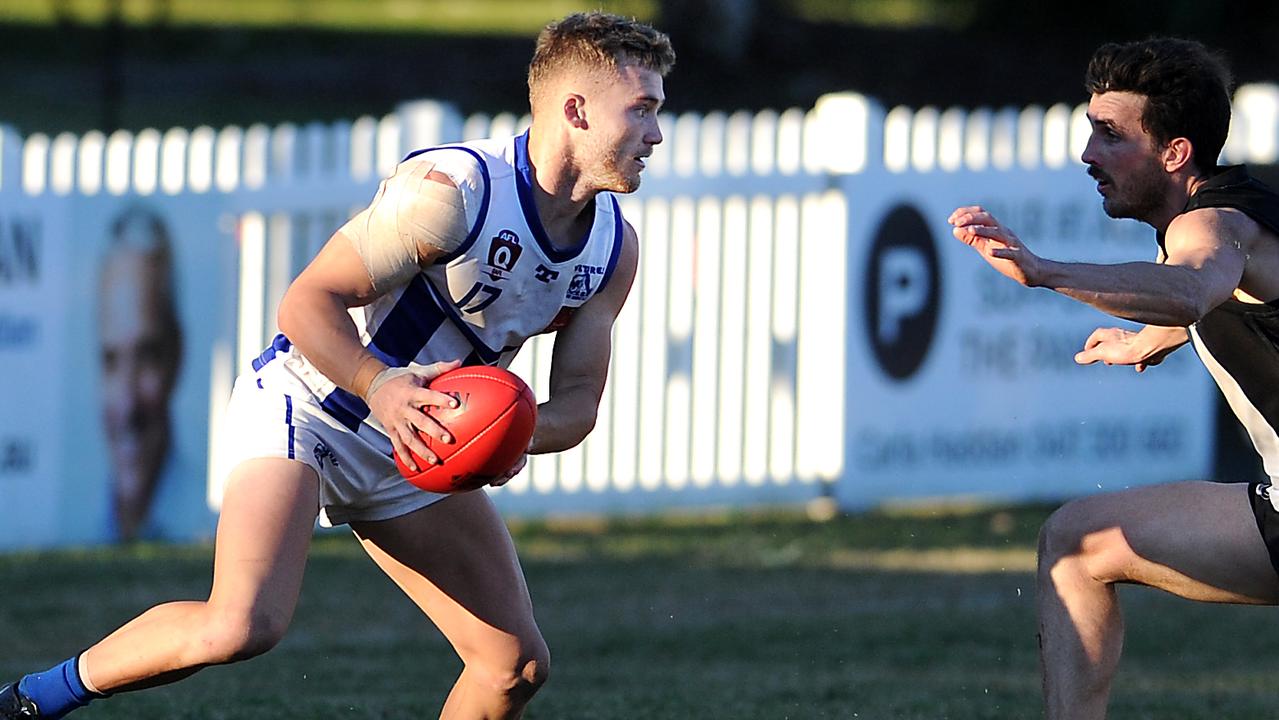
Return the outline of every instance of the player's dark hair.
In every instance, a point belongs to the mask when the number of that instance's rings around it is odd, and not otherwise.
[[[1233,79],[1224,57],[1195,41],[1172,38],[1153,38],[1147,40],[1120,44],[1112,43],[1101,46],[1091,58],[1085,78],[1086,89],[1093,94],[1115,91],[1127,91],[1145,96],[1147,101],[1141,117],[1142,126],[1162,146],[1178,137],[1186,137],[1193,147],[1195,165],[1203,174],[1210,174],[1214,169],[1228,132],[1230,119],[1230,95]]]
[[[675,64],[675,54],[667,35],[639,21],[603,12],[575,13],[546,26],[539,34],[528,74],[530,98],[534,97],[545,79],[565,68],[584,67],[616,68],[625,64],[634,63],[665,76]]]

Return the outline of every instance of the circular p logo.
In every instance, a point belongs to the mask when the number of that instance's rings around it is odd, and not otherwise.
[[[880,368],[892,379],[904,380],[913,375],[926,359],[936,327],[940,307],[941,283],[937,251],[926,222],[918,210],[908,205],[898,205],[889,212],[876,231],[866,267],[867,276],[864,285],[865,328]]]

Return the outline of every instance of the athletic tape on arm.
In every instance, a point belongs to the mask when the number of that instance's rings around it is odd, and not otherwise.
[[[381,291],[404,283],[419,271],[421,262],[454,251],[465,239],[470,229],[463,192],[454,185],[427,178],[436,166],[428,161],[419,160],[399,165],[395,174],[383,181],[370,206],[356,215],[339,230],[348,238],[365,265],[375,290]]]
[[[411,363],[406,367],[389,367],[384,369],[377,374],[370,383],[362,398],[367,402],[371,400],[376,391],[386,384],[386,382],[402,375],[417,375],[423,366],[416,363]]]

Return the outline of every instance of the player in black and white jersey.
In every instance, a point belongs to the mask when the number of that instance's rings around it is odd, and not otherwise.
[[[1139,373],[1190,341],[1248,431],[1272,481],[1279,473],[1279,198],[1240,167],[1216,166],[1229,127],[1231,80],[1223,59],[1194,41],[1155,39],[1135,43],[1103,45],[1093,56],[1086,75],[1092,132],[1082,156],[1110,217],[1137,219],[1154,227],[1159,247],[1155,261],[1107,265],[1055,262],[1037,256],[1009,229],[981,207],[959,207],[950,218],[956,237],[973,247],[992,267],[1023,285],[1051,289],[1117,317],[1145,325],[1139,332],[1113,327],[1094,330],[1076,357],[1076,362],[1134,366]],[[1047,718],[1103,718],[1122,644],[1123,624],[1115,593],[1116,583],[1140,583],[1203,602],[1279,604],[1279,518],[1268,482],[1253,485],[1181,482],[1093,496],[1067,503],[1048,520],[1040,535],[1037,608]]]
[[[397,472],[391,450],[435,460],[418,433],[450,441],[423,408],[455,401],[426,387],[429,380],[458,363],[506,365],[529,336],[556,331],[549,386],[527,453],[557,452],[579,444],[593,428],[610,361],[611,331],[635,277],[639,242],[611,193],[637,190],[644,160],[663,139],[655,116],[664,102],[663,78],[675,61],[668,37],[646,25],[606,13],[583,13],[552,23],[542,32],[528,71],[532,124],[526,134],[412,153],[381,186],[371,205],[340,229],[290,287],[279,309],[283,332],[238,380],[227,412],[227,446],[217,451],[229,469],[217,537],[213,587],[208,601],[168,603],[152,608],[79,655],[0,690],[0,718],[60,718],[98,697],[174,682],[210,665],[234,662],[265,652],[282,638],[296,605],[314,523],[349,524],[379,567],[422,609],[453,645],[465,665],[440,713],[447,718],[516,718],[547,677],[549,657],[510,536],[485,492],[436,496],[409,485]],[[504,483],[523,465],[522,460],[492,484]]]

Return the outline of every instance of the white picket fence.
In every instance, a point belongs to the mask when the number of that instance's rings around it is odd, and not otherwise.
[[[865,241],[849,232],[860,201],[845,179],[912,174],[948,175],[960,190],[977,179],[1007,172],[1050,173],[1075,167],[1089,130],[1082,106],[990,110],[882,108],[863,96],[843,94],[824,97],[810,110],[667,115],[662,121],[665,140],[651,159],[640,192],[623,199],[623,210],[642,238],[641,272],[616,329],[611,377],[597,429],[579,449],[535,460],[524,474],[494,494],[508,510],[534,512],[635,509],[689,505],[800,502],[827,494],[844,473],[849,449],[845,429],[852,397],[847,362],[855,288],[844,269]],[[324,124],[154,130],[22,137],[0,126],[0,204],[21,197],[33,208],[44,198],[107,195],[144,198],[158,207],[197,196],[220,208],[239,243],[238,326],[209,378],[213,425],[233,376],[275,334],[274,309],[288,283],[340,223],[369,200],[378,182],[408,150],[437,143],[516,133],[528,120],[512,114],[462,117],[445,104],[421,100],[385,117]],[[1272,164],[1279,156],[1279,87],[1257,85],[1239,89],[1225,160]],[[543,395],[551,344],[539,337],[522,353],[514,367]]]

